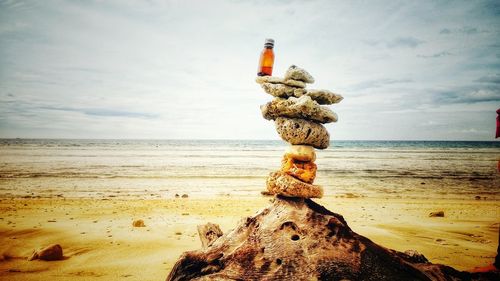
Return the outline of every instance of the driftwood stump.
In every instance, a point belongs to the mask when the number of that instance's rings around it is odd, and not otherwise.
[[[210,223],[208,223],[204,225],[198,225],[197,228],[200,239],[202,243],[202,246],[204,249],[212,245],[213,242],[221,236],[223,235],[223,233],[219,226],[216,224]]]
[[[166,280],[500,280],[500,273],[496,272],[477,273],[461,272],[447,266],[429,263],[423,256],[407,254],[385,248],[352,231],[342,216],[330,211],[308,199],[294,199],[276,197],[272,205],[255,216],[244,219],[235,229],[212,242],[211,246],[202,250],[185,252],[175,264]]]

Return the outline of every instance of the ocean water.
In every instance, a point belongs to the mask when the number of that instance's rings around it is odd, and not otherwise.
[[[270,172],[279,169],[282,156],[287,144],[281,141],[211,140],[70,140],[48,139],[0,139],[0,197],[80,197],[103,198],[115,197],[126,198],[170,198],[178,194],[188,194],[195,197],[216,196],[259,196],[261,191],[265,189],[265,179]],[[492,201],[500,199],[500,174],[497,167],[500,157],[500,142],[424,141],[334,141],[328,149],[317,151],[318,174],[315,183],[324,186],[326,197],[449,198],[473,198],[477,195]]]

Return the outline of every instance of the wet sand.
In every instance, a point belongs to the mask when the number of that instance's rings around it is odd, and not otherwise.
[[[67,199],[63,197],[49,198],[1,198],[0,206],[0,280],[163,280],[181,253],[185,251],[199,249],[201,245],[195,225],[211,222],[219,224],[225,233],[235,226],[240,219],[254,214],[269,204],[270,197],[253,196],[242,197],[222,196],[207,199],[195,198],[147,199],[136,200],[117,198],[105,198],[95,199],[81,198]],[[453,199],[370,198],[346,194],[342,197],[327,197],[316,201],[333,211],[342,214],[353,230],[386,247],[402,251],[409,249],[414,249],[425,255],[431,262],[447,264],[461,270],[467,270],[490,264],[496,254],[500,216],[500,203],[494,200]],[[63,247],[65,259],[60,261],[26,261],[34,249],[57,242]],[[441,210],[445,212],[445,218],[430,218],[428,213]],[[133,219],[144,219],[146,227],[132,227]]]

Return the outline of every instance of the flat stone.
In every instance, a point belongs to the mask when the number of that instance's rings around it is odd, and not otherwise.
[[[313,147],[308,145],[290,145],[285,151],[285,156],[301,161],[310,161],[314,162],[316,159],[316,154]]]
[[[306,84],[302,81],[301,81],[290,79],[285,80],[285,79],[280,77],[274,76],[257,76],[256,78],[256,82],[260,84],[267,83],[280,84],[284,84],[289,86],[301,88],[305,88]]]
[[[296,96],[301,96],[307,92],[304,88],[300,88],[288,86],[283,84],[264,83],[260,85],[264,90],[267,93],[273,96],[277,97],[286,98]]]
[[[285,173],[294,177],[304,182],[311,184],[313,183],[316,176],[317,166],[314,162],[310,161],[300,161],[285,155],[282,161],[282,165],[280,171],[285,172]]]
[[[267,180],[267,189],[270,193],[284,196],[289,197],[312,198],[321,198],[323,195],[323,191],[322,187],[318,185],[314,185],[303,182],[281,171],[277,171],[270,174]]]
[[[292,97],[287,99],[277,98],[266,104],[261,106],[261,111],[264,118],[268,120],[274,120],[279,117],[298,118],[304,119],[321,123],[337,122],[338,118],[336,114],[328,108],[324,106],[320,106],[317,102],[312,100],[309,96],[302,96],[298,98]]]
[[[329,145],[330,137],[328,131],[323,125],[313,122],[302,119],[292,118],[288,118],[278,117],[275,121],[276,130],[282,139],[287,142],[293,145],[309,145],[319,149],[326,149]]]
[[[324,105],[328,105],[338,103],[343,100],[343,97],[328,90],[320,90],[312,89],[306,91],[305,95],[311,97],[312,99],[320,104]]]
[[[431,212],[429,215],[429,217],[444,217],[445,215],[444,211],[438,211],[436,212]]]
[[[293,65],[289,67],[284,76],[284,79],[290,79],[302,81],[306,83],[314,83],[314,78],[305,70],[301,68],[294,65]]]

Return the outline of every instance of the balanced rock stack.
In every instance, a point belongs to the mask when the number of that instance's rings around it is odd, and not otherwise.
[[[262,115],[266,119],[275,121],[276,129],[281,138],[290,144],[283,157],[281,169],[270,174],[267,180],[267,193],[289,197],[312,198],[321,198],[324,194],[321,186],[313,184],[316,175],[317,167],[314,162],[316,158],[315,149],[324,149],[329,146],[330,136],[323,124],[337,121],[337,115],[326,106],[340,102],[343,98],[339,95],[327,90],[306,89],[306,83],[314,83],[314,78],[305,70],[293,65],[285,73],[284,78],[272,76],[258,76],[255,81],[260,84],[265,92],[275,97],[271,102],[261,106]]]
[[[337,103],[342,97],[326,90],[305,90],[305,83],[311,83],[315,80],[304,70],[292,65],[283,78],[269,76],[256,78],[266,92],[277,98],[261,107],[264,118],[276,121],[277,131],[283,139],[291,144],[285,154],[281,170],[273,173],[268,177],[267,186],[269,193],[281,195],[273,198],[271,205],[253,216],[242,219],[235,228],[224,234],[218,225],[210,223],[198,227],[202,249],[184,252],[174,265],[166,280],[171,281],[194,280],[198,281],[271,280],[364,280],[368,281],[393,280],[420,280],[425,281],[464,280],[500,280],[500,271],[494,271],[473,273],[458,271],[448,266],[430,263],[424,256],[414,251],[400,252],[383,247],[354,232],[340,214],[334,213],[308,198],[322,196],[322,188],[313,184],[316,173],[314,148],[323,149],[329,145],[329,134],[322,124],[336,121],[338,116],[322,105]]]

